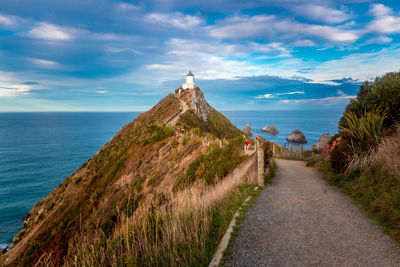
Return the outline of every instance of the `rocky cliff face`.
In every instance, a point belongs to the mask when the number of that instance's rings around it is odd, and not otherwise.
[[[325,144],[326,146],[331,139],[333,137],[328,133],[324,134],[322,134],[319,139],[316,143],[315,145],[319,150],[321,149],[325,149]]]
[[[212,109],[211,107],[206,100],[201,90],[197,87],[196,88],[192,89],[191,100],[191,106],[195,111],[201,120],[202,119],[203,121],[207,121],[208,117],[208,115],[211,111]]]
[[[208,104],[199,88],[195,88],[180,94],[169,94],[150,110],[140,115],[129,124],[125,126],[97,153],[46,197],[35,205],[26,217],[23,229],[15,238],[13,248],[0,258],[0,264],[28,266],[45,259],[48,264],[58,266],[64,264],[82,243],[93,244],[99,240],[99,233],[104,237],[111,236],[119,226],[122,219],[132,216],[144,216],[155,207],[166,204],[185,184],[196,182],[195,178],[186,178],[188,166],[202,154],[212,142],[223,144],[222,139],[242,136],[242,132],[235,127],[221,114]],[[178,114],[176,126],[186,127],[186,135],[177,134],[174,127],[168,127],[165,123]],[[182,100],[189,104],[187,110],[182,110]]]

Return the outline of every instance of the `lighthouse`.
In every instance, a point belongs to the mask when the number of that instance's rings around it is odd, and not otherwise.
[[[182,83],[182,89],[193,89],[195,85],[194,80],[194,76],[191,72],[190,70],[189,72],[186,76],[186,81],[183,85]]]

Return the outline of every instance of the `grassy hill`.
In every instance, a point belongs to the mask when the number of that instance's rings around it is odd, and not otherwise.
[[[222,189],[220,183],[228,173],[245,161],[247,157],[240,153],[244,139],[243,134],[220,113],[208,105],[199,88],[187,91],[184,95],[169,94],[150,110],[142,114],[123,128],[89,160],[32,209],[26,217],[23,228],[15,238],[13,248],[0,258],[3,264],[28,266],[38,262],[42,264],[103,266],[108,265],[190,265],[194,264],[207,265],[233,213],[252,188],[242,180],[234,180]],[[167,126],[166,122],[181,111],[182,100],[191,107],[179,117],[177,126],[186,128],[186,134],[177,134],[174,127]],[[205,113],[208,119],[203,119]]]

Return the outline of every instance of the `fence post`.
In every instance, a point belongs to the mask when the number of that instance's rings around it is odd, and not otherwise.
[[[257,179],[258,184],[260,187],[264,187],[264,151],[262,147],[261,148],[260,143],[257,139],[256,143],[257,153],[258,171],[258,175]]]
[[[276,154],[275,149],[276,149],[276,145],[277,144],[273,143],[273,158]]]

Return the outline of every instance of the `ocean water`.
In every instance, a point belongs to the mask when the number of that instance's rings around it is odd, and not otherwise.
[[[248,123],[252,129],[254,137],[257,133],[270,141],[283,145],[288,145],[286,138],[291,132],[297,129],[301,130],[304,134],[308,142],[304,146],[309,149],[316,142],[323,133],[329,133],[332,135],[337,133],[337,128],[338,122],[342,114],[342,110],[291,110],[277,111],[273,111],[226,111],[222,113],[230,119],[234,125],[241,129]],[[261,130],[266,125],[275,125],[280,133],[274,136],[263,132]]]
[[[24,217],[36,203],[42,199],[60,183],[93,155],[126,124],[134,119],[139,113],[72,113],[0,113],[0,246],[3,247],[11,241],[15,234],[19,232],[22,226]]]
[[[54,189],[60,183],[93,155],[126,124],[133,120],[139,114],[132,112],[116,113],[112,112],[104,113],[86,113],[72,112],[70,113],[0,113],[0,249],[10,243],[12,239],[21,229],[24,217],[34,205]],[[285,139],[293,130],[298,129],[303,131],[308,141],[308,147],[315,143],[322,133],[337,133],[336,125],[341,115],[341,111],[332,111],[323,110],[319,111],[227,111],[223,112],[240,130],[247,123],[252,127],[254,134],[259,134],[274,142],[285,144]],[[276,126],[280,134],[273,136],[260,131],[266,124]]]

